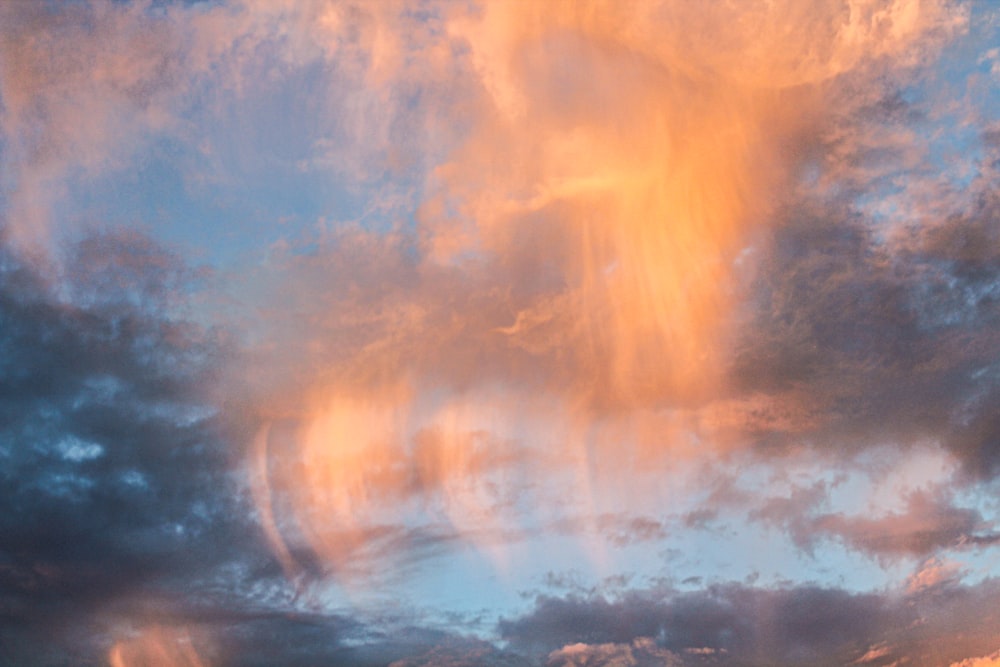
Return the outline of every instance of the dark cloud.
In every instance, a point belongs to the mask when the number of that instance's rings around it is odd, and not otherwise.
[[[525,657],[504,650],[488,642],[444,631],[406,625],[391,632],[373,629],[380,623],[376,618],[370,626],[343,617],[294,615],[239,619],[230,619],[230,625],[216,628],[218,663],[221,667],[284,665],[291,667],[320,665],[358,667],[471,667],[481,665],[496,667],[529,667],[536,664]]]
[[[137,594],[168,601],[178,588],[211,577],[213,568],[234,558],[231,548],[245,547],[247,562],[263,556],[247,537],[238,493],[226,472],[228,461],[215,411],[208,400],[214,372],[227,348],[216,334],[172,317],[171,298],[192,279],[177,260],[138,235],[105,235],[88,239],[67,254],[72,282],[44,281],[32,268],[0,247],[0,460],[0,634],[0,661],[16,664],[46,664],[54,662],[35,650],[41,642],[51,651],[74,644],[71,634],[89,636],[83,646],[100,645],[98,612],[118,598]]]
[[[997,365],[1000,267],[994,243],[1000,199],[985,191],[967,211],[933,225],[919,225],[891,238],[880,238],[875,225],[840,199],[827,204],[798,205],[787,213],[766,254],[754,296],[755,320],[743,339],[733,370],[733,377],[743,393],[771,396],[773,406],[757,410],[748,421],[751,437],[770,447],[806,442],[850,457],[859,447],[889,443],[905,444],[936,439],[961,459],[969,476],[987,480],[1000,472],[1000,427],[993,407],[1000,396]]]
[[[1000,587],[995,579],[971,588],[950,583],[909,594],[864,594],[807,586],[770,589],[731,584],[712,586],[702,591],[683,593],[671,590],[633,591],[612,600],[601,596],[539,597],[533,610],[525,616],[500,621],[499,632],[510,645],[534,656],[551,656],[551,665],[648,664],[649,656],[658,654],[662,664],[797,665],[845,665],[867,656],[872,664],[888,664],[899,659],[916,666],[944,665],[964,657],[989,653],[1000,624],[1000,619],[992,612]]]
[[[285,613],[267,615],[224,618],[225,623],[218,623],[209,635],[214,638],[214,649],[217,655],[212,664],[224,667],[243,665],[253,667],[279,664],[294,667],[310,665],[342,664],[361,665],[378,663],[365,660],[357,650],[344,646],[344,638],[356,637],[363,627],[357,621],[334,615],[312,615]]]
[[[414,655],[393,661],[389,667],[476,667],[480,665],[488,665],[492,667],[530,667],[536,663],[523,656],[502,650],[487,642],[467,639],[449,639],[447,642]]]

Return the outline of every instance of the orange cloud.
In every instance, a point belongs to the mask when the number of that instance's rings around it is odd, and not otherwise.
[[[152,626],[142,631],[138,636],[117,642],[110,651],[108,659],[111,667],[207,667],[209,664],[199,651],[191,635],[186,629],[161,626]]]
[[[570,644],[549,654],[545,665],[552,667],[596,667],[600,665],[613,665],[623,667],[643,667],[647,665],[659,665],[665,667],[680,667],[684,662],[677,654],[657,646],[653,639],[646,637],[639,637],[628,643],[586,644],[582,643]],[[696,653],[702,649],[695,649]]]
[[[980,657],[967,658],[960,661],[951,663],[950,667],[995,667],[1000,666],[1000,649],[992,654]]]
[[[751,247],[794,177],[802,155],[789,147],[800,134],[821,126],[838,77],[888,61],[911,64],[935,35],[959,28],[965,14],[944,2],[822,1],[807,4],[790,1],[695,7],[688,3],[487,3],[480,7],[430,4],[416,31],[412,14],[389,2],[371,11],[351,5],[332,5],[300,36],[357,64],[358,103],[378,98],[377,131],[359,122],[359,136],[377,147],[387,142],[386,127],[416,116],[437,144],[454,147],[444,156],[426,152],[428,172],[412,238],[398,230],[384,238],[361,230],[339,229],[313,259],[284,258],[313,294],[289,290],[313,315],[303,331],[286,332],[293,342],[308,337],[309,365],[290,381],[293,399],[276,398],[267,410],[302,422],[279,461],[258,443],[255,470],[262,521],[288,568],[292,555],[281,526],[294,524],[307,546],[337,564],[366,540],[366,527],[413,516],[440,516],[469,537],[501,529],[508,484],[547,480],[557,467],[570,473],[566,495],[586,514],[600,510],[601,494],[627,494],[626,469],[679,456],[693,433],[714,448],[713,428],[728,447],[724,380],[743,284],[753,273]],[[498,473],[526,445],[559,462]],[[427,102],[402,106],[393,92],[411,89],[415,80]],[[540,436],[504,426],[522,420],[541,425]],[[412,499],[435,496],[433,512]],[[458,129],[429,119],[438,112]],[[409,150],[430,150],[418,141]]]
[[[953,561],[943,560],[936,558],[931,558],[921,565],[919,569],[907,580],[907,592],[911,594],[939,586],[946,583],[953,583],[960,579],[964,573],[961,564]]]

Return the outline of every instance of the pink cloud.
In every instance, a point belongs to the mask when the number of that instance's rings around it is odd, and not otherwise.
[[[541,465],[517,471],[538,484],[561,471],[570,477],[568,494],[584,513],[592,513],[637,464],[653,468],[683,454],[693,432],[715,451],[746,445],[746,414],[761,411],[731,397],[726,378],[744,285],[753,274],[752,260],[741,265],[741,254],[767,227],[805,156],[787,147],[826,128],[834,116],[827,108],[843,86],[857,86],[897,65],[911,65],[963,24],[964,12],[943,3],[821,2],[805,11],[790,3],[742,9],[737,21],[723,9],[693,12],[685,3],[612,5],[593,13],[572,5],[488,5],[476,11],[433,5],[419,26],[398,4],[384,3],[377,8],[259,5],[261,11],[279,21],[292,43],[345,69],[348,146],[333,142],[349,164],[356,154],[387,156],[395,127],[422,128],[445,153],[408,140],[403,149],[424,160],[423,194],[412,233],[399,227],[383,235],[347,225],[320,237],[318,252],[307,257],[277,254],[268,278],[280,282],[266,308],[265,337],[248,382],[262,418],[293,418],[305,424],[295,451],[310,474],[280,483],[314,548],[327,553],[322,517],[337,517],[337,525],[369,521],[418,479],[440,497],[453,525],[496,525],[487,508],[506,506],[480,487],[457,480],[489,477],[467,445],[473,434],[517,416],[533,426],[486,439],[490,447],[548,449],[553,468]],[[429,458],[418,453],[416,432],[453,435]],[[801,428],[808,418],[793,407],[783,419]],[[420,103],[405,105],[399,93],[420,90]],[[612,447],[629,449],[628,456],[603,457]]]
[[[950,667],[995,667],[1000,664],[1000,649],[992,654],[979,657],[974,657],[951,663]]]

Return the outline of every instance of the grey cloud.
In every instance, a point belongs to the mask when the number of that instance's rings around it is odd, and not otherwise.
[[[839,539],[849,547],[882,560],[889,560],[901,557],[925,557],[944,549],[966,549],[989,546],[1000,541],[1000,536],[978,510],[960,506],[942,489],[913,491],[907,496],[905,510],[877,515],[852,515],[828,511],[829,501],[827,484],[820,482],[808,488],[796,488],[786,497],[774,497],[766,499],[748,513],[749,518],[783,528],[798,547],[811,555],[823,539]]]
[[[756,287],[754,324],[747,331],[733,367],[733,379],[743,392],[770,395],[784,413],[762,411],[748,435],[767,447],[804,442],[849,456],[860,447],[889,442],[904,444],[935,437],[964,462],[968,475],[987,479],[1000,472],[1000,432],[994,407],[1000,394],[996,353],[1000,346],[997,330],[999,266],[987,241],[977,241],[996,226],[998,198],[984,194],[970,211],[936,226],[913,228],[912,237],[900,242],[879,241],[871,224],[857,214],[844,214],[844,201],[817,207],[801,205],[786,213],[785,223],[775,234]]]
[[[813,533],[825,533],[836,536],[855,548],[880,556],[890,557],[904,555],[925,556],[943,548],[956,548],[991,545],[1000,541],[1000,535],[991,531],[978,511],[954,506],[937,497],[916,491],[910,498],[905,512],[874,518],[849,517],[833,514],[822,515],[815,518],[811,527]]]
[[[947,664],[964,656],[988,653],[998,630],[997,619],[989,614],[1000,592],[996,579],[971,588],[952,584],[907,595],[892,593],[853,593],[842,590],[805,586],[771,589],[725,584],[686,594],[670,590],[636,590],[611,600],[601,596],[539,597],[533,610],[522,617],[500,621],[499,631],[508,643],[531,655],[548,655],[578,644],[577,651],[585,655],[614,654],[621,659],[623,648],[639,640],[654,640],[656,650],[667,652],[679,664],[773,665],[844,665],[868,655],[872,646],[882,645],[875,664],[888,664],[899,659],[916,666]],[[609,662],[558,662],[554,664],[646,664],[642,662]]]
[[[487,664],[491,667],[530,667],[536,663],[527,658],[501,649],[485,641],[453,639],[446,643],[432,647],[418,654],[402,658],[392,662],[389,667],[474,667]]]
[[[263,563],[268,560],[248,526],[248,514],[227,471],[229,457],[219,420],[209,401],[214,372],[227,353],[226,343],[213,332],[171,317],[169,296],[190,283],[183,265],[139,235],[106,235],[85,240],[66,258],[79,280],[68,286],[41,280],[31,267],[0,248],[0,346],[3,367],[0,377],[0,576],[0,660],[18,664],[59,664],[58,651],[81,652],[102,642],[97,611],[142,589],[144,597],[168,600],[217,577],[216,569],[228,562]],[[33,652],[40,642],[54,655]]]

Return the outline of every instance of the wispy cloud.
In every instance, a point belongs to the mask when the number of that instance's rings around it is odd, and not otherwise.
[[[998,328],[1000,126],[994,108],[996,12],[982,4],[942,0],[794,0],[696,5],[686,1],[498,3],[236,0],[213,2],[92,1],[67,4],[9,3],[0,7],[0,531],[0,661],[47,664],[83,662],[209,664],[583,665],[708,664],[985,664],[994,659],[997,530]]]

